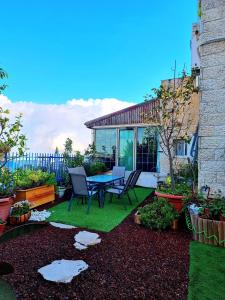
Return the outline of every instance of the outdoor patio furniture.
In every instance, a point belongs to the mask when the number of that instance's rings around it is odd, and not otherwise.
[[[99,192],[100,206],[102,207],[104,206],[104,202],[105,188],[111,184],[111,185],[116,181],[120,180],[124,177],[115,176],[111,175],[94,175],[96,176],[87,177],[87,182],[91,184],[94,184],[96,188],[97,188]]]
[[[83,175],[87,177],[87,175],[84,167],[82,166],[78,167],[70,168],[67,168],[69,174],[76,174]],[[92,188],[95,184],[87,182],[87,183],[89,187],[92,186]]]
[[[138,199],[134,188],[135,188],[137,182],[140,175],[142,171],[140,170],[136,170],[136,172],[135,170],[132,178],[130,182],[129,189],[131,189],[133,192],[135,196],[136,201],[138,201]],[[114,187],[116,188],[121,189],[124,189],[125,184],[124,185],[120,185]]]
[[[123,178],[120,180],[115,181],[114,184],[115,185],[120,185],[124,183],[125,171],[125,167],[121,166],[114,166],[112,171],[112,175],[114,176],[118,176]]]
[[[70,175],[71,174],[76,174],[85,175],[86,177],[86,172],[83,166],[79,166],[81,167],[69,168],[67,168]]]
[[[68,211],[70,211],[73,197],[82,197],[82,201],[84,197],[88,199],[88,205],[87,212],[88,214],[90,210],[92,197],[98,193],[95,186],[92,187],[88,186],[86,178],[86,176],[81,174],[70,173],[70,175],[72,186],[72,195],[70,199],[68,207]]]
[[[132,204],[131,197],[130,199],[129,191],[132,179],[135,173],[135,171],[132,171],[129,176],[125,185],[124,186],[123,188],[121,185],[121,188],[115,187],[109,189],[105,191],[110,194],[110,202],[112,202],[113,195],[117,195],[120,198],[126,195],[130,204]]]

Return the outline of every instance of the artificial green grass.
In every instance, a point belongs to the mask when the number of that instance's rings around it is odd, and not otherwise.
[[[59,204],[48,210],[52,213],[48,220],[49,221],[59,222],[76,226],[104,232],[109,232],[124,220],[130,213],[134,209],[142,202],[146,199],[146,198],[153,190],[149,188],[145,188],[137,187],[135,190],[139,201],[136,202],[132,191],[129,193],[131,197],[132,201],[132,205],[129,204],[126,196],[120,199],[114,196],[111,204],[109,201],[109,196],[110,195],[106,194],[105,204],[103,208],[98,208],[98,201],[93,198],[92,200],[92,204],[89,215],[86,213],[87,209],[87,205],[82,205],[80,200],[77,201],[73,200],[71,211],[67,211],[68,205],[68,201]],[[126,208],[125,210],[124,204],[126,204]]]
[[[189,281],[189,285],[188,300],[220,300],[225,299],[225,248],[221,248],[204,244],[197,242],[190,242],[190,260]]]
[[[9,284],[3,280],[0,279],[0,300],[16,300],[16,297],[13,290]]]

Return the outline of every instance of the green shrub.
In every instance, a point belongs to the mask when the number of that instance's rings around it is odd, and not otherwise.
[[[11,171],[9,169],[5,168],[1,168],[0,171],[0,198],[8,197],[13,195],[14,190],[14,186],[13,175]]]
[[[25,170],[19,169],[14,172],[14,180],[16,188],[17,189],[26,189],[35,187],[43,185],[56,185],[56,181],[55,174],[53,173],[45,172],[41,170],[33,170],[27,169]]]
[[[97,161],[90,164],[86,164],[85,166],[85,169],[87,173],[88,176],[92,176],[98,174],[98,173],[102,173],[107,171],[106,165],[103,162]]]
[[[188,196],[192,194],[192,190],[190,186],[189,185],[185,183],[180,183],[182,184],[176,184],[174,189],[170,186],[161,186],[156,190],[159,192],[167,194],[178,195]]]
[[[165,229],[169,226],[171,225],[172,221],[178,217],[179,215],[174,209],[165,199],[161,199],[157,200],[155,199],[149,204],[148,204],[142,208],[139,209],[141,224],[148,228],[153,229],[159,229],[157,230]]]
[[[78,151],[76,151],[75,154],[75,156],[69,156],[64,154],[64,160],[66,167],[71,168],[73,168],[78,167],[83,165],[84,160],[84,156]]]

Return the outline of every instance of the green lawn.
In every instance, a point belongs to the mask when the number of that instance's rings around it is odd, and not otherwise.
[[[105,232],[109,232],[124,220],[130,213],[134,209],[141,203],[145,200],[148,195],[152,192],[152,189],[138,187],[135,189],[138,197],[138,202],[136,202],[132,191],[130,191],[130,195],[132,200],[132,205],[129,204],[127,198],[123,199],[124,198],[118,199],[114,196],[112,203],[109,202],[109,195],[106,196],[104,208],[99,208],[97,200],[93,198],[91,209],[89,214],[86,215],[87,205],[81,205],[81,200],[77,201],[73,201],[73,203],[70,213],[67,209],[68,205],[67,201],[59,204],[49,209],[52,213],[48,220],[49,221],[59,222],[76,226]],[[124,203],[126,203],[126,208],[125,210]]]
[[[197,242],[191,242],[190,247],[190,259],[189,282],[189,289],[188,300],[220,300],[225,299],[225,248],[207,245]]]

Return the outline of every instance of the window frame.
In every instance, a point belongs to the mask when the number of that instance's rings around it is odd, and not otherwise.
[[[175,153],[175,157],[180,158],[184,158],[188,157],[188,144],[186,140],[182,139],[178,139],[174,141]],[[181,143],[179,142],[183,142],[183,148],[182,150],[184,154],[177,154],[177,149],[178,143]]]

